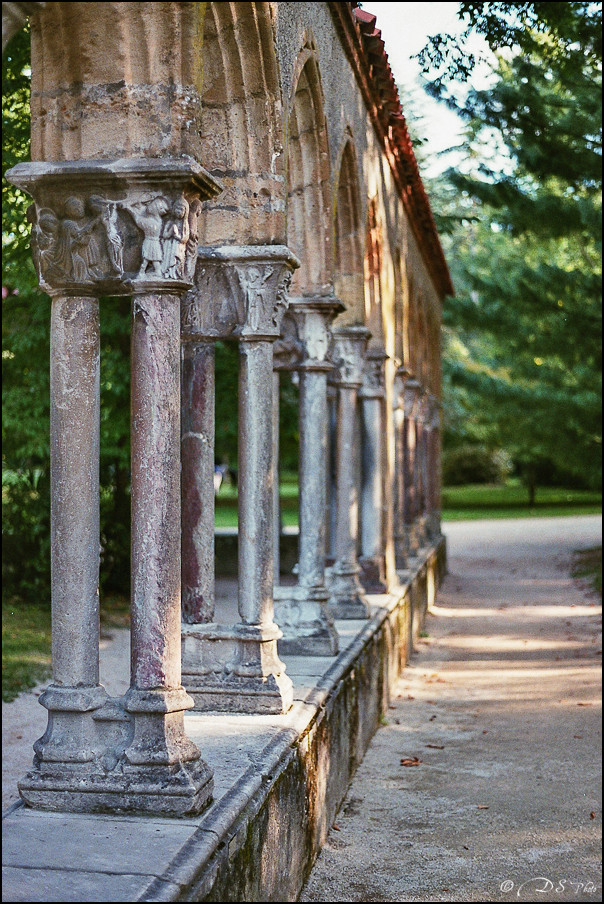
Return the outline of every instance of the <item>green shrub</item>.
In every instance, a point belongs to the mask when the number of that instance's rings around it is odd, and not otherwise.
[[[467,445],[444,451],[443,456],[443,486],[457,486],[467,484],[503,483],[512,473],[513,465],[510,456],[503,450],[493,450],[481,445]]]

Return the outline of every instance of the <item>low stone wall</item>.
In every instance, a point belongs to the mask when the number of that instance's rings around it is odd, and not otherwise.
[[[17,804],[3,816],[3,901],[277,901],[296,901],[356,771],[421,630],[446,566],[445,538],[432,548],[423,551],[394,594],[368,597],[375,613],[367,622],[337,622],[342,652],[336,657],[283,657],[295,686],[295,705],[284,716],[255,716],[236,714],[186,714],[187,729],[213,768],[216,786],[215,803],[199,817],[175,819],[153,816],[77,814],[34,811]]]
[[[429,586],[436,592],[446,569],[446,544],[443,537],[410,574],[399,595],[390,598],[388,606],[381,608],[318,684],[306,707],[315,705],[315,711],[298,735],[294,728],[270,743],[244,783],[243,796],[248,798],[229,826],[223,824],[222,814],[233,816],[233,799],[221,801],[221,812],[204,822],[204,831],[217,831],[215,842],[202,838],[180,857],[176,868],[163,878],[182,887],[180,895],[172,900],[197,901],[296,901],[328,833],[354,774],[388,706],[390,695],[419,635],[430,604]],[[154,901],[159,884],[139,900]]]

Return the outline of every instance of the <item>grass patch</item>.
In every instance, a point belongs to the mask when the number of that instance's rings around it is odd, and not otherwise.
[[[237,487],[230,485],[222,485],[215,500],[215,526],[222,527],[237,528]],[[298,526],[298,488],[297,479],[291,477],[280,482],[280,496],[281,518],[283,526]]]
[[[565,516],[602,513],[601,497],[598,493],[591,491],[551,487],[538,488],[535,505],[529,506],[527,499],[527,491],[518,480],[510,480],[504,485],[468,485],[445,488],[442,493],[442,517],[444,521],[474,520],[479,519]]]
[[[572,576],[588,589],[596,593],[602,598],[602,545],[575,552],[572,567]]]
[[[2,699],[6,702],[12,701],[21,693],[48,679],[51,674],[51,617],[50,606],[35,606],[14,600],[3,604],[2,611]],[[126,627],[130,625],[130,605],[127,597],[114,595],[106,597],[102,601],[100,614],[101,628]]]
[[[11,701],[22,691],[34,686],[49,676],[51,669],[51,619],[49,607],[27,605],[14,601],[3,605],[2,620],[2,701]]]

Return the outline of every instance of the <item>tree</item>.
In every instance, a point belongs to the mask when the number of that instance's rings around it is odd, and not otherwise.
[[[430,87],[433,93],[458,110],[467,122],[464,162],[457,172],[448,171],[444,182],[450,198],[440,219],[458,293],[444,305],[447,334],[444,386],[459,426],[479,438],[509,448],[523,472],[533,498],[539,470],[545,465],[592,486],[601,485],[601,5],[584,3],[461,3],[460,14],[499,52],[492,86],[459,99],[458,81],[466,78],[473,65],[461,42],[438,35],[423,53],[427,69],[437,70]]]

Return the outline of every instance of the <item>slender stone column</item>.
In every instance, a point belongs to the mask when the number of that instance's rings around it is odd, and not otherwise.
[[[329,592],[325,585],[327,478],[327,459],[329,430],[327,400],[327,377],[333,366],[327,357],[330,343],[329,325],[344,306],[334,297],[317,297],[291,299],[290,307],[303,351],[298,367],[300,378],[299,434],[300,438],[299,483],[299,541],[298,586],[280,588],[276,597],[276,619],[284,635],[278,646],[282,652],[298,655],[335,655],[338,650],[338,638],[328,606]]]
[[[191,285],[185,280],[190,260],[188,215],[219,187],[194,160],[113,160],[17,165],[8,176],[36,198],[30,212],[33,256],[42,287],[54,295],[51,330],[51,409],[53,642],[54,682],[40,699],[50,712],[47,732],[35,746],[34,768],[19,785],[23,799],[31,806],[79,811],[156,812],[174,816],[197,813],[211,802],[212,776],[195,745],[185,736],[183,713],[194,704],[180,684],[180,636],[179,295]],[[131,687],[124,698],[109,699],[98,683],[99,445],[99,330],[98,295],[133,295],[132,362],[132,632]]]
[[[280,550],[281,528],[280,494],[279,445],[280,405],[280,371],[273,369],[273,408],[272,431],[274,472],[273,493],[273,560],[274,585],[278,586],[280,579]]]
[[[404,572],[407,568],[407,561],[408,551],[405,532],[405,439],[406,421],[404,405],[404,397],[405,385],[410,376],[410,371],[402,364],[396,371],[393,389],[393,418],[395,437],[394,496],[394,528],[395,566],[397,571]]]
[[[426,524],[428,540],[436,540],[441,534],[440,509],[440,485],[439,458],[440,406],[438,401],[432,394],[429,398],[429,405],[426,428],[427,436],[427,520]]]
[[[182,479],[182,618],[186,624],[213,622],[215,605],[215,537],[214,450],[215,426],[215,346],[213,341],[191,341],[183,330],[181,391],[182,395],[181,435]]]
[[[274,504],[273,415],[273,343],[279,338],[281,322],[287,304],[286,291],[293,269],[300,264],[285,246],[225,246],[199,249],[194,291],[189,293],[183,308],[182,329],[190,337],[239,340],[239,557],[238,624],[192,623],[183,625],[183,683],[195,701],[195,710],[211,710],[276,713],[288,711],[293,699],[292,684],[277,654],[277,641],[282,634],[273,620]]]
[[[404,491],[404,505],[403,509],[407,556],[412,558],[416,556],[420,545],[418,538],[416,521],[418,512],[417,501],[417,426],[415,418],[420,384],[412,377],[405,382],[404,390],[403,459]]]
[[[359,394],[361,402],[362,422],[362,460],[360,529],[361,533],[361,555],[359,563],[361,568],[361,582],[367,593],[386,593],[384,541],[384,494],[383,490],[384,460],[384,421],[385,389],[384,364],[388,357],[383,348],[371,346],[366,352],[363,381]]]
[[[416,528],[418,540],[420,547],[424,547],[427,542],[427,531],[426,527],[427,513],[428,471],[428,431],[427,427],[428,397],[425,391],[422,391],[417,404],[416,422],[417,438],[416,472],[417,488],[417,501]]]
[[[359,580],[360,569],[357,558],[358,512],[358,502],[355,478],[355,417],[358,391],[362,383],[364,355],[370,333],[365,327],[353,326],[334,330],[334,359],[337,369],[332,378],[338,390],[337,406],[336,453],[336,496],[337,518],[335,543],[337,560],[329,571],[330,609],[335,618],[352,619],[369,617],[369,608]]]
[[[302,351],[302,346],[298,338],[296,325],[290,311],[288,309],[283,316],[280,335],[273,344],[273,458],[275,471],[274,484],[274,583],[276,589],[280,582],[280,542],[282,525],[281,518],[279,486],[279,436],[280,414],[279,406],[280,398],[280,374],[284,372],[289,373],[293,377],[301,359]]]

